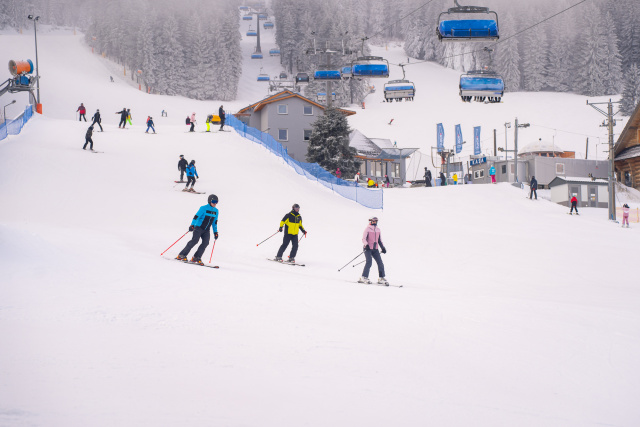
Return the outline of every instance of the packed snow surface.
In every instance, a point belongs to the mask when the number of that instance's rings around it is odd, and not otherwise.
[[[44,114],[31,120],[20,134],[0,143],[0,426],[498,426],[635,426],[640,418],[636,395],[640,384],[640,291],[633,259],[638,250],[638,225],[628,230],[606,220],[606,209],[580,209],[581,216],[567,216],[567,209],[546,200],[529,201],[522,190],[508,185],[478,185],[384,190],[385,211],[368,210],[299,175],[266,150],[232,133],[203,133],[205,114],[216,111],[220,103],[144,94],[119,78],[109,83],[110,65],[87,49],[77,35],[53,34],[38,38]],[[398,145],[429,148],[436,122],[461,123],[490,127],[517,115],[545,126],[596,132],[599,119],[578,96],[565,94],[508,94],[501,105],[467,105],[442,88],[455,74],[430,63],[411,70],[442,81],[428,110],[428,85],[420,85],[415,103],[372,102],[349,120],[369,137],[414,137]],[[204,261],[221,266],[218,270],[183,264],[159,255],[186,232],[194,214],[212,192],[220,198],[219,239],[205,251]],[[339,269],[362,251],[361,236],[370,215],[377,215],[388,254],[383,255],[388,281],[403,288],[357,284],[362,256]],[[277,231],[281,217],[297,202],[309,236],[301,241],[297,260],[307,266],[295,267],[268,262],[280,246],[281,234],[255,245]],[[87,123],[74,121],[74,112],[83,101],[90,116],[100,107],[105,133],[94,132],[96,155],[82,150]],[[0,62],[31,57],[31,36],[2,36]],[[199,195],[180,192],[177,165],[179,154],[197,161]],[[263,86],[224,107],[232,112],[263,97]],[[118,130],[116,111],[131,107],[134,125]],[[195,111],[200,119],[194,134],[187,133],[183,118]],[[146,116],[154,116],[157,134],[144,134]],[[190,236],[186,235],[164,255],[174,258]],[[403,54],[397,47],[389,55]]]

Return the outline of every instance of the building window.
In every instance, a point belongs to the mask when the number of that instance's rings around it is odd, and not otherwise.
[[[391,167],[390,177],[395,178],[399,178],[400,176],[400,164],[398,163],[393,163],[392,162]]]
[[[367,175],[367,170],[366,165],[367,167],[367,162],[364,160],[362,160],[360,167],[360,173],[361,177],[365,177],[363,176]]]
[[[556,174],[560,174],[563,175],[565,173],[564,168],[564,164],[562,163],[556,163]]]
[[[383,176],[382,169],[383,171],[382,163],[380,162],[372,162],[372,169],[371,174],[376,177],[381,177]]]
[[[278,110],[278,114],[284,115],[288,114],[288,105],[284,104],[280,104],[277,106]]]
[[[311,129],[304,129],[303,133],[303,137],[304,141],[309,141],[312,131]]]
[[[502,165],[501,168],[501,172],[502,174],[506,174],[507,170],[507,166],[506,165]]]
[[[306,115],[313,115],[313,106],[305,106],[307,105],[303,106],[303,114]]]
[[[278,129],[278,140],[283,141],[288,141],[288,129]]]
[[[484,171],[485,170],[482,169],[474,171],[474,179],[479,179],[484,177]]]

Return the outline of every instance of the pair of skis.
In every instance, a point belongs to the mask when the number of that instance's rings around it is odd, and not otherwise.
[[[273,259],[267,258],[267,260],[279,263],[285,265],[295,266],[299,266],[304,267],[305,265],[306,264],[301,264],[293,262],[293,263],[286,261],[281,261]]]
[[[219,269],[220,267],[216,265],[200,264],[195,262],[179,260],[175,258],[162,257],[168,260],[172,260],[181,262],[185,264],[197,265],[198,266],[212,268]]]

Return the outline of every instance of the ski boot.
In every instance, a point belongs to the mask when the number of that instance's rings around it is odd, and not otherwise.
[[[201,265],[205,265],[204,264],[201,260],[202,259],[198,258],[192,257],[191,261],[189,262]]]
[[[282,258],[283,257],[277,256],[274,258],[274,261],[282,262],[283,261]]]
[[[389,286],[389,282],[383,277],[381,277],[379,278],[377,283],[382,285]]]
[[[185,187],[182,191],[183,192],[188,192],[189,191],[188,188]]]
[[[176,258],[176,260],[183,261],[188,261],[188,258],[187,257],[182,255],[178,255]]]
[[[289,257],[288,262],[289,263],[295,264],[295,258]]]
[[[368,278],[363,276],[364,277],[361,277],[358,281],[358,283],[370,284],[372,283]]]
[[[195,192],[194,188],[192,187],[187,191],[191,192]]]

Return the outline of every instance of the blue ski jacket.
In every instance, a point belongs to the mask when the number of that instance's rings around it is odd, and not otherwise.
[[[192,177],[195,175],[198,179],[199,177],[196,170],[196,169],[194,165],[188,165],[186,169],[186,173],[188,177]]]
[[[207,204],[200,208],[194,217],[192,221],[191,225],[204,229],[206,231],[211,225],[215,234],[217,231],[217,225],[219,212],[217,208]]]
[[[494,175],[496,174],[496,170],[495,167],[492,166],[489,170],[489,175],[492,176],[490,175]]]

